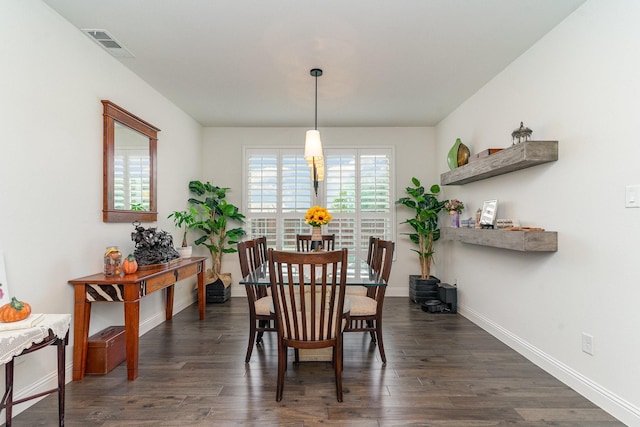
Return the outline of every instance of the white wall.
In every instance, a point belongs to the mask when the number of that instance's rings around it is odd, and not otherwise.
[[[133,252],[132,224],[102,223],[102,98],[110,100],[160,128],[158,148],[158,196],[159,222],[144,226],[157,226],[178,236],[173,224],[167,217],[171,211],[184,209],[188,195],[188,181],[199,176],[199,157],[201,145],[201,127],[194,121],[39,0],[5,0],[0,3],[0,95],[0,116],[3,135],[0,141],[0,247],[4,252],[10,294],[31,303],[34,312],[73,313],[73,290],[68,280],[102,271],[103,252],[107,245],[119,245],[124,254]],[[16,367],[16,399],[25,394],[25,390],[55,385],[55,350],[49,348],[24,357],[26,361]],[[93,304],[90,334],[112,324],[123,324],[123,304]],[[159,293],[143,299],[141,305],[141,329],[145,331],[163,321],[163,296]],[[192,286],[177,285],[174,310],[179,310],[193,302]],[[71,365],[73,336],[67,351],[68,380]],[[45,377],[50,384],[38,383]]]
[[[640,426],[640,334],[636,331],[640,321],[640,290],[637,267],[640,230],[640,209],[624,209],[625,185],[640,183],[638,125],[640,106],[640,26],[640,2],[629,0],[610,1],[593,0],[586,3],[437,126],[437,169],[446,172],[446,153],[458,136],[474,151],[510,146],[510,133],[522,121],[533,130],[533,140],[559,140],[559,161],[462,186],[445,187],[446,198],[457,197],[467,204],[463,217],[472,216],[485,199],[499,199],[498,217],[520,219],[523,225],[538,226],[559,232],[559,252],[550,254],[523,253],[450,242],[445,242],[444,278],[452,282],[457,279],[461,312],[628,424]],[[594,355],[581,352],[581,333],[594,335]]]
[[[404,190],[410,183],[411,177],[415,176],[422,180],[424,185],[436,183],[439,179],[434,160],[434,128],[320,128],[323,144],[326,148],[344,146],[394,146],[395,151],[396,189],[396,199],[405,195]],[[211,182],[216,185],[233,189],[228,194],[229,200],[238,206],[242,206],[242,158],[243,146],[303,146],[306,128],[205,128],[204,133],[203,162],[203,179]],[[408,275],[420,273],[418,258],[410,249],[414,247],[406,236],[398,234],[396,250],[397,256],[393,266],[387,295],[396,296],[408,296]],[[233,281],[232,296],[246,296],[244,289],[236,285],[240,277],[237,254],[224,256],[223,263],[223,270],[232,272]],[[409,212],[399,209],[397,213],[397,223],[405,220]],[[399,232],[407,231],[404,225],[399,228]],[[433,271],[437,275],[437,265]]]

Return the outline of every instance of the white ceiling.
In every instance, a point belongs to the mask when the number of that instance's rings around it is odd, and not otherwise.
[[[204,126],[313,126],[315,83],[309,72],[314,67],[322,68],[325,74],[318,79],[318,127],[351,126],[434,126],[577,8],[585,0],[319,0],[314,2],[300,0],[42,0],[78,28],[105,29],[135,56],[117,59]]]

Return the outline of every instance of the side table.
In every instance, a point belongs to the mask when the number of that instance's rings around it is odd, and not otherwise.
[[[11,427],[12,421],[12,410],[14,405],[57,392],[58,393],[59,427],[64,425],[65,364],[65,348],[68,342],[68,336],[71,318],[71,314],[51,314],[33,315],[29,318],[15,324],[0,324],[0,362],[5,364],[5,392],[0,403],[0,410],[5,409],[6,426]],[[57,362],[58,384],[57,388],[52,389],[13,401],[14,359],[19,356],[36,351],[50,345],[57,345]],[[18,327],[25,326],[20,329],[7,330],[7,328]],[[37,322],[30,323],[32,318],[37,318]]]

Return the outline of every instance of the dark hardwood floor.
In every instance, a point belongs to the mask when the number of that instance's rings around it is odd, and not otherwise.
[[[392,426],[404,425],[437,426],[621,426],[618,421],[461,316],[448,314],[427,314],[406,298],[387,298],[385,302],[385,346],[388,363],[382,367],[377,349],[370,342],[369,335],[362,333],[345,334],[344,381],[344,403],[337,403],[331,362],[305,362],[288,366],[283,402],[275,402],[277,361],[274,336],[266,334],[264,346],[254,350],[250,365],[244,363],[248,328],[247,302],[242,298],[232,298],[228,303],[207,305],[207,320],[199,322],[197,306],[193,305],[140,338],[140,377],[134,381],[127,381],[125,363],[106,375],[89,376],[79,382],[68,382],[66,392],[66,426],[209,426],[214,425],[305,426],[309,425]],[[57,395],[47,397],[14,418],[14,426],[57,425]]]

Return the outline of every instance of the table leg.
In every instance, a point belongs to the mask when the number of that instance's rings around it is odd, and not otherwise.
[[[66,346],[68,339],[68,331],[67,336],[63,339],[57,339],[57,352],[58,362],[57,366],[58,372],[58,399],[59,421],[59,425],[60,427],[64,426],[65,402],[65,360]]]
[[[11,427],[12,423],[13,392],[13,382],[14,362],[13,357],[5,366],[5,393],[2,402],[2,406],[5,410],[6,427]]]
[[[139,291],[137,287],[128,285],[125,289],[125,300],[124,305],[126,352],[127,372],[128,380],[135,380],[138,376],[139,328]]]
[[[74,324],[73,375],[73,381],[80,381],[85,376],[87,359],[88,337],[90,319],[91,303],[86,301],[86,286],[75,286]]]
[[[205,310],[206,306],[205,293],[205,282],[204,278],[205,272],[205,264],[202,260],[199,265],[197,277],[198,297],[199,317],[200,321],[205,319]]]
[[[174,293],[174,285],[171,285],[166,288],[166,320],[171,320],[172,318],[173,311]]]

